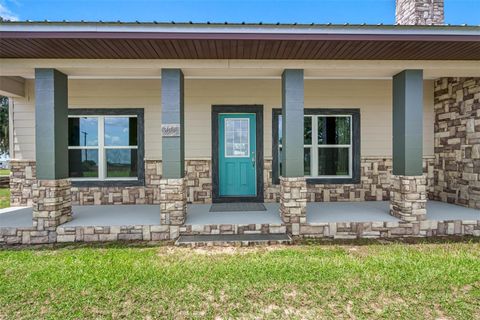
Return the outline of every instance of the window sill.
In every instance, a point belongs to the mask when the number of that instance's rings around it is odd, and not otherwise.
[[[358,184],[360,183],[360,179],[352,178],[306,178],[307,184]]]
[[[360,178],[306,178],[306,180],[307,184],[311,185],[320,184],[336,184],[340,185],[347,184],[359,184],[360,182]],[[274,184],[278,185],[280,184],[280,180],[276,180]]]
[[[98,181],[92,180],[71,180],[71,183],[72,187],[126,187],[141,186],[145,186],[145,182],[142,178],[141,180],[101,180],[103,181],[97,180]]]

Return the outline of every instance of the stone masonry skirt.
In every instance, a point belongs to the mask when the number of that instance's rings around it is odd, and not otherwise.
[[[285,224],[251,224],[245,225],[215,224],[213,225],[188,225],[182,226],[154,225],[114,226],[97,226],[57,227],[53,230],[47,230],[39,231],[32,227],[24,228],[0,227],[0,246],[13,245],[21,245],[84,242],[135,241],[173,241],[180,235],[237,234],[252,234],[259,233],[266,234],[285,233],[287,229]],[[480,220],[469,221],[465,220],[434,221],[426,220],[420,221],[406,222],[402,221],[394,222],[346,222],[301,224],[298,237],[305,238],[346,239],[426,237],[443,236],[471,236],[480,237]]]
[[[307,188],[306,183],[306,179],[303,177],[280,177],[280,213],[282,221],[291,228],[290,232],[294,235],[299,235],[299,227],[301,223],[306,223]]]
[[[180,178],[178,179],[162,179],[160,182],[160,220],[162,225],[182,225],[185,223],[187,207],[186,184],[186,178]]]
[[[392,176],[392,185],[390,205],[390,214],[404,221],[418,221],[426,219],[426,205],[427,201],[426,182],[426,176]]]
[[[71,184],[69,179],[61,179],[57,180],[37,180],[33,187],[33,226],[37,228],[37,230],[48,230],[56,227],[72,219],[71,190]]]

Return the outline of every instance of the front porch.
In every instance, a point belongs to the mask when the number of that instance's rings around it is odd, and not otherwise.
[[[157,226],[161,225],[158,205],[106,205],[102,206],[73,206],[73,219],[59,227],[82,227],[141,226],[148,225]],[[368,201],[364,202],[311,202],[307,204],[307,217],[305,225],[328,223],[358,223],[381,222],[400,222],[401,220],[389,214],[390,201]],[[220,225],[243,225],[260,224],[283,225],[279,215],[279,203],[265,203],[266,211],[232,212],[209,212],[210,204],[188,204],[185,226]],[[473,209],[437,201],[427,201],[427,221],[465,221],[480,220],[480,210]],[[33,226],[32,221],[33,207],[11,207],[4,209],[0,209],[0,228],[27,228]]]

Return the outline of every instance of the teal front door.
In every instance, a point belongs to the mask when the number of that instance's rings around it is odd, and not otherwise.
[[[227,197],[257,196],[256,182],[256,114],[242,113],[240,114],[220,114],[218,118],[219,146],[218,154],[219,160],[219,195]]]

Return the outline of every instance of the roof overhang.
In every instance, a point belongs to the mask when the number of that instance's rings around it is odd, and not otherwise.
[[[468,26],[415,26],[329,25],[299,25],[191,24],[125,23],[44,23],[8,22],[0,24],[0,58],[62,58],[99,59],[262,59],[337,60],[480,60],[480,27]]]

